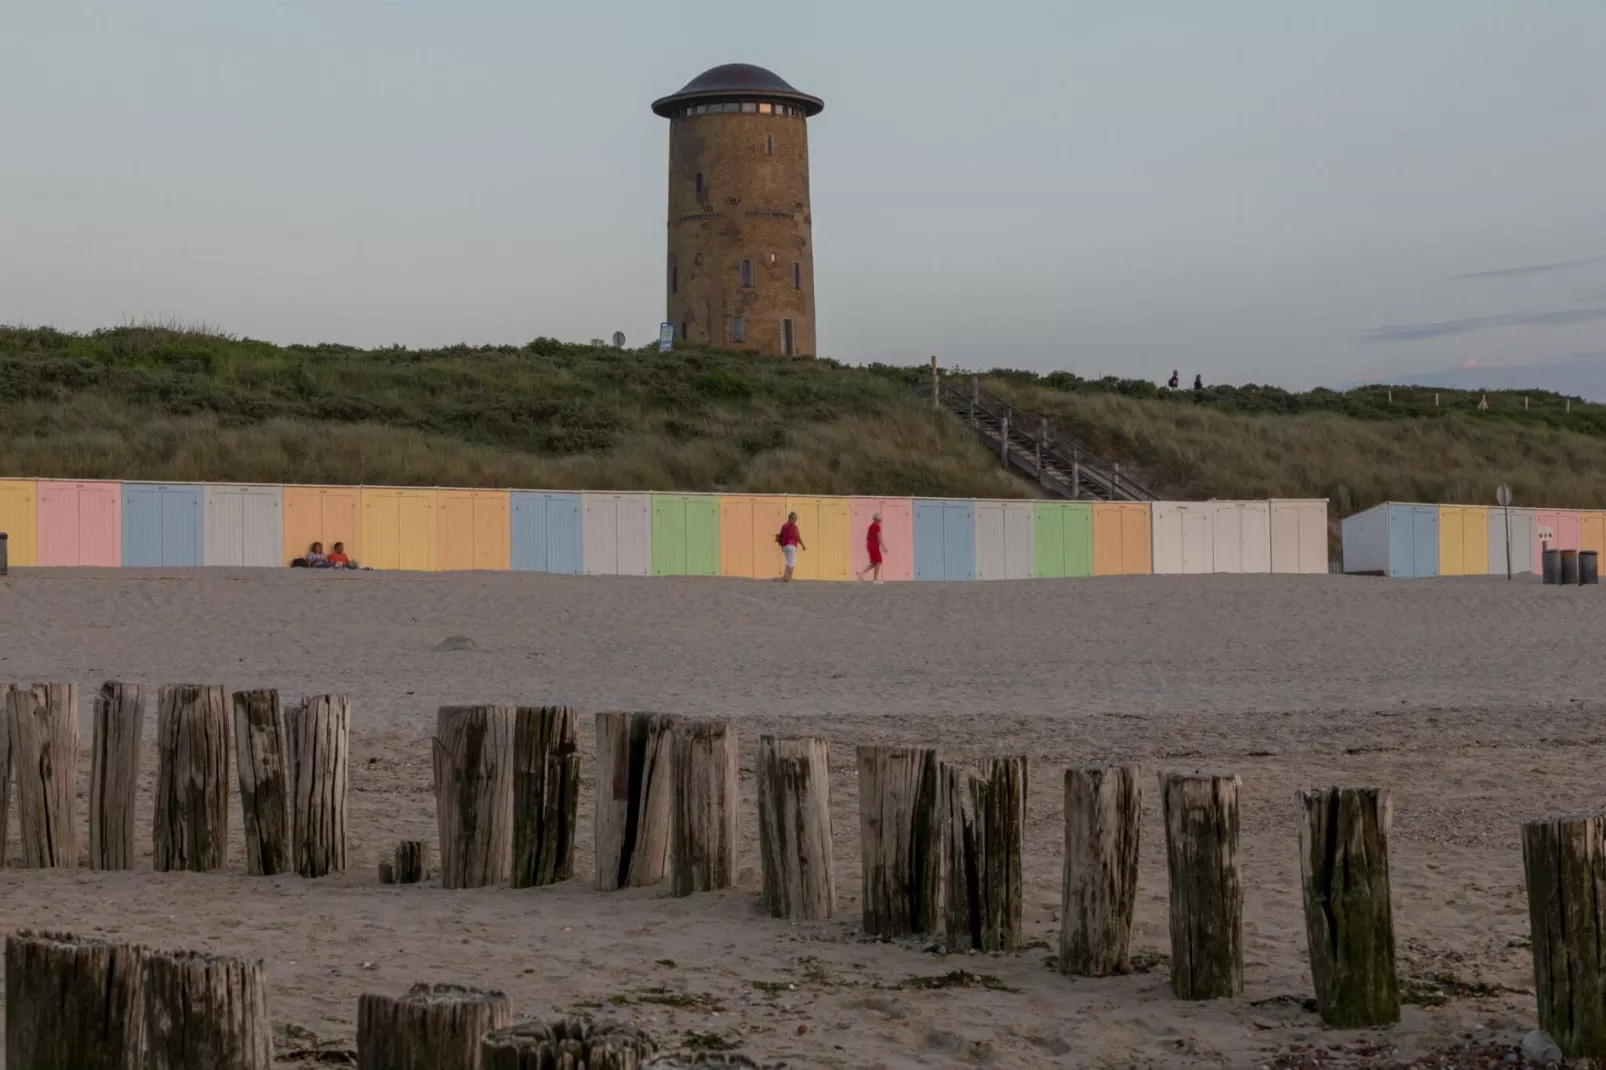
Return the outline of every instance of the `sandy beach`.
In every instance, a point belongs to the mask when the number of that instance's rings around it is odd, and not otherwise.
[[[0,676],[13,681],[77,681],[82,691],[80,782],[89,767],[88,697],[102,680],[281,688],[287,702],[307,693],[344,692],[353,699],[349,872],[320,881],[246,877],[236,801],[227,874],[155,875],[149,871],[154,712],[147,717],[137,871],[23,871],[12,819],[11,867],[0,873],[0,926],[61,928],[264,959],[274,1021],[334,1042],[353,1040],[358,993],[432,980],[500,988],[529,1016],[578,1009],[639,1020],[669,1047],[716,1036],[754,1057],[800,1067],[1273,1066],[1329,1051],[1325,1065],[1398,1065],[1475,1040],[1513,1046],[1535,1021],[1518,832],[1521,820],[1603,805],[1606,593],[1492,579],[1403,581],[1327,576],[1185,576],[955,584],[809,584],[497,574],[338,574],[211,570],[181,572],[24,570],[0,581]],[[401,837],[436,838],[428,747],[438,705],[469,702],[554,703],[735,718],[741,738],[744,837],[740,888],[676,901],[662,887],[602,895],[591,888],[593,728],[582,718],[581,833],[573,882],[534,891],[380,887],[373,863]],[[1171,997],[1163,960],[1124,978],[1065,979],[1046,962],[1058,936],[1064,767],[1107,758],[1144,763],[1146,812],[1135,950],[1146,963],[1168,951],[1164,857],[1153,772],[1205,766],[1241,775],[1247,994],[1241,999],[1188,1005]],[[940,744],[946,759],[1024,753],[1030,760],[1025,923],[1037,946],[1009,956],[935,956],[916,944],[871,944],[858,936],[860,871],[854,744]],[[1299,895],[1295,790],[1331,783],[1384,786],[1394,792],[1393,887],[1401,974],[1493,986],[1431,1007],[1412,1003],[1391,1032],[1331,1033],[1301,1003],[1311,992]],[[830,740],[840,916],[829,923],[787,925],[759,913],[752,765],[760,734],[821,734]],[[996,979],[985,986],[924,990],[911,981],[959,969]],[[458,634],[476,649],[435,651]]]

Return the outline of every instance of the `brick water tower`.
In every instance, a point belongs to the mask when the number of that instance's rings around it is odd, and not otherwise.
[[[815,355],[816,339],[812,236],[806,121],[824,108],[823,100],[799,92],[772,72],[752,65],[728,64],[706,71],[676,93],[653,102],[653,112],[670,120],[666,321],[673,324],[677,338],[695,344],[742,349],[779,356]]]

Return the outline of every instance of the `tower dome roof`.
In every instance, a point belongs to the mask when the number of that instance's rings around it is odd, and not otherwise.
[[[660,116],[669,117],[676,108],[685,104],[717,99],[738,100],[753,98],[788,101],[800,105],[809,117],[818,114],[824,107],[823,100],[803,93],[769,70],[751,64],[734,63],[714,67],[695,78],[678,92],[654,101],[651,109]]]

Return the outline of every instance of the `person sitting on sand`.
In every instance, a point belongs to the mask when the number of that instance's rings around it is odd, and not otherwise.
[[[305,558],[308,568],[332,568],[329,558],[325,553],[322,542],[315,541],[310,545],[309,550]]]
[[[341,569],[354,569],[358,567],[345,552],[343,542],[337,541],[333,545],[331,550],[327,557],[330,567]]]

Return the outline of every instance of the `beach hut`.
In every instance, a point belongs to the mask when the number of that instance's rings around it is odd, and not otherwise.
[[[975,579],[974,528],[974,503],[969,500],[939,499],[915,499],[913,505],[914,579],[921,581],[947,581],[970,580]]]
[[[785,564],[776,538],[787,516],[786,497],[777,495],[722,495],[719,503],[720,575],[745,578],[773,579],[781,575]]]
[[[1156,501],[1151,504],[1152,571],[1156,574],[1195,574],[1214,572],[1214,524],[1215,504],[1210,502],[1190,502]]]
[[[583,572],[583,545],[582,494],[576,493],[513,491],[510,495],[511,520],[510,527],[510,563],[513,570],[575,575]]]
[[[1579,551],[1592,550],[1601,555],[1606,557],[1606,511],[1592,510],[1584,510],[1579,512],[1580,526]]]
[[[1272,527],[1270,502],[1265,501],[1221,501],[1212,503],[1212,571],[1219,573],[1270,573],[1272,564]],[[1325,552],[1321,571],[1326,571]]]
[[[36,494],[36,561],[41,566],[88,566],[115,567],[121,564],[122,531],[121,518],[122,502],[121,485],[116,482],[90,481],[38,480]]]
[[[1035,529],[1034,544],[1034,575],[1038,578],[1059,578],[1092,576],[1094,564],[1092,516],[1092,503],[1063,501],[1038,501],[1033,504]]]
[[[800,534],[807,549],[799,554],[794,574],[795,579],[845,581],[851,579],[851,508],[849,499],[841,497],[788,497],[786,501],[787,512],[797,512]]]
[[[979,500],[973,503],[975,579],[982,580],[1027,579],[1033,576],[1035,565],[1035,513],[1031,501],[991,501]]]
[[[1152,523],[1150,503],[1110,502],[1093,503],[1094,575],[1148,574],[1152,572]]]
[[[7,559],[10,566],[24,567],[37,565],[37,483],[32,480],[0,480],[0,531],[7,535]]]
[[[285,565],[283,488],[278,486],[235,484],[208,484],[203,489],[203,563],[208,566],[251,567],[279,567]]]
[[[509,492],[492,490],[442,489],[436,492],[436,566],[439,571],[508,570],[511,566],[511,506]]]
[[[1374,574],[1395,577],[1431,577],[1439,575],[1439,506],[1410,503],[1383,503],[1344,519],[1342,523],[1343,567],[1346,573]]]
[[[886,547],[881,577],[884,581],[910,581],[914,576],[913,500],[908,498],[855,498],[850,500],[850,534],[851,568],[855,577],[869,566],[867,534],[874,515],[879,512],[882,517],[882,537]]]
[[[1483,506],[1441,505],[1439,507],[1439,574],[1444,576],[1461,575],[1484,575],[1488,573],[1489,553],[1489,510]]]
[[[363,547],[362,565],[383,570],[435,571],[437,564],[438,523],[436,513],[436,492],[432,489],[416,489],[392,487],[364,487],[361,492]]]
[[[202,565],[204,560],[204,493],[200,485],[123,483],[121,508],[122,566],[127,567],[194,567]]]
[[[719,499],[715,496],[698,494],[652,494],[652,559],[654,575],[680,575],[713,576],[719,574],[721,548]]]
[[[1271,534],[1271,572],[1282,574],[1326,574],[1329,570],[1329,530],[1328,503],[1326,499],[1271,499],[1269,503]]]
[[[321,542],[326,552],[337,542],[344,543],[347,556],[361,564],[366,564],[362,534],[362,492],[360,488],[348,486],[285,486],[283,490],[284,533],[282,542],[283,564],[305,555],[313,542]]]
[[[1487,570],[1491,575],[1505,575],[1509,564],[1512,574],[1533,574],[1537,571],[1535,510],[1528,508],[1514,508],[1507,510],[1492,507],[1488,511],[1487,532],[1488,557]],[[1507,528],[1510,532],[1510,554],[1507,558]]]
[[[589,492],[582,495],[583,570],[586,574],[644,576],[652,574],[652,518],[650,495],[643,493],[615,493]]]
[[[1542,554],[1545,549],[1576,550],[1580,548],[1582,531],[1581,514],[1576,510],[1538,509],[1535,513],[1536,528],[1534,553],[1535,573],[1542,572]]]

